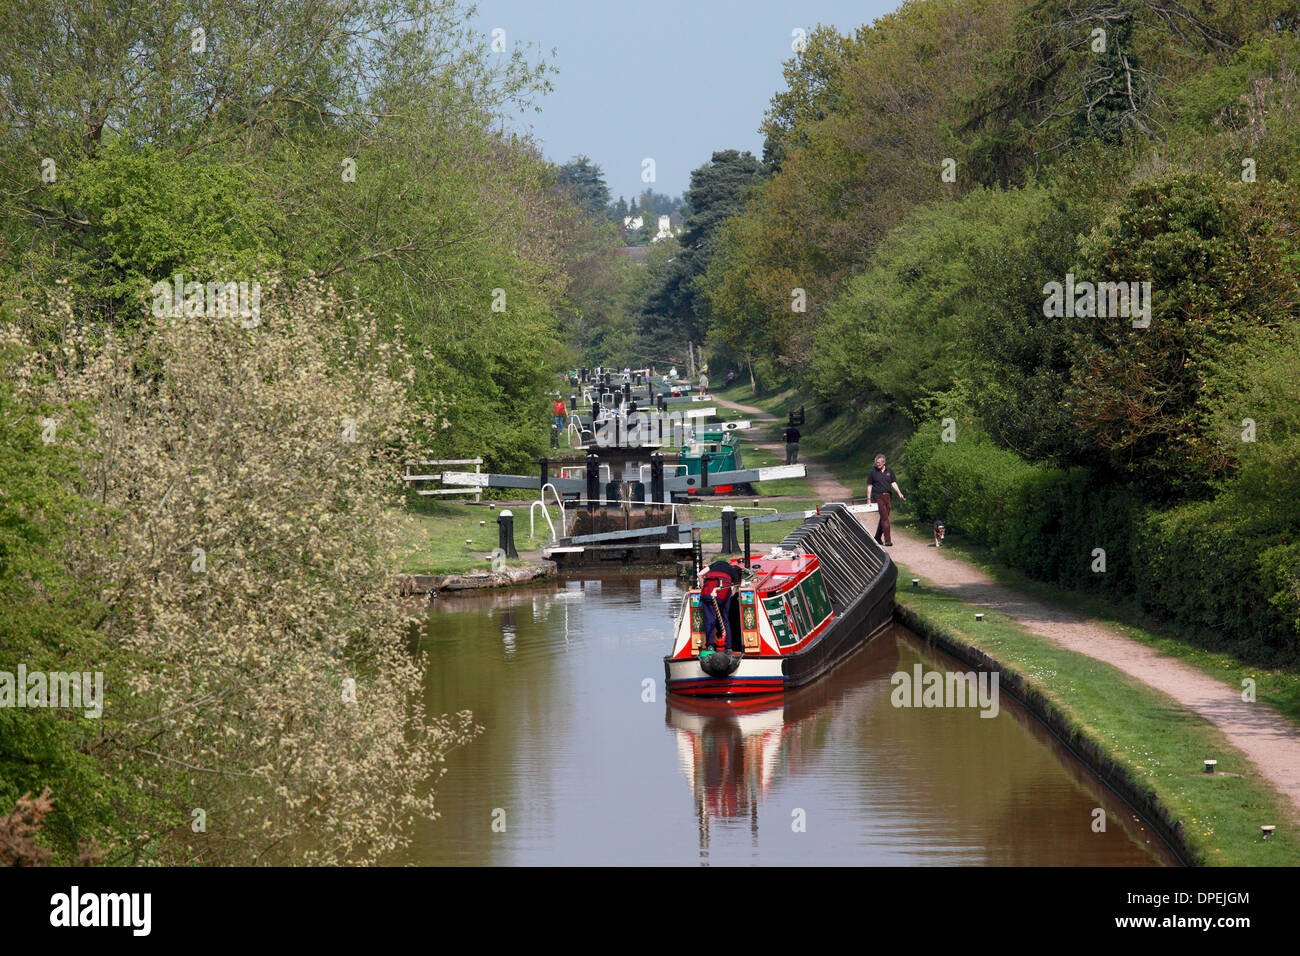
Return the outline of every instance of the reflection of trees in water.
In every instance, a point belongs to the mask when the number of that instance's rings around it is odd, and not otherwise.
[[[886,806],[901,805],[934,821],[934,837],[945,847],[962,848],[995,865],[1051,864],[1082,859],[1131,865],[1154,861],[1141,849],[1149,835],[1133,823],[1131,811],[1064,748],[1039,721],[1005,693],[1000,693],[998,717],[982,718],[978,708],[895,708],[886,699],[866,713],[866,719],[855,727],[848,746],[872,752],[881,772],[859,777],[864,799]],[[897,638],[898,670],[910,672],[918,661],[925,670],[967,670],[964,665],[911,639]],[[1107,833],[1091,831],[1092,810],[1098,806],[1107,810]],[[998,847],[997,858],[987,856],[985,848]]]
[[[542,732],[574,722],[571,691],[563,677],[563,654],[556,650],[565,648],[566,633],[581,635],[581,582],[569,582],[558,587],[520,589],[464,597],[438,598],[423,625],[419,647],[427,655],[423,701],[431,713],[468,708],[485,731],[470,744],[447,757],[448,772],[439,785],[439,820],[421,822],[410,861],[431,864],[448,862],[484,864],[509,862],[502,855],[510,840],[490,830],[493,808],[504,808],[510,831],[525,824],[544,828],[553,817],[557,797],[552,776],[535,763],[546,758],[520,748],[520,730]]]

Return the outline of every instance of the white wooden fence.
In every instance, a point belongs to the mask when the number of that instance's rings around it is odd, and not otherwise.
[[[476,474],[480,472],[484,460],[480,457],[473,459],[441,460],[413,460],[405,462],[405,472],[402,479],[408,483],[426,481],[442,481],[442,469],[426,474],[412,473],[412,469],[419,466],[474,465]],[[445,487],[443,488],[416,488],[417,493],[425,496],[458,494],[463,496],[474,495],[475,501],[481,501],[481,487]]]

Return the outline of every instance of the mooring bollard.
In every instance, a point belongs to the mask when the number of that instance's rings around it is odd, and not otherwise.
[[[559,449],[559,427],[553,423],[550,430],[550,447],[554,449]]]
[[[1217,760],[1213,759],[1206,759],[1204,762],[1204,772],[1208,774],[1213,774],[1217,765]]]
[[[737,516],[733,507],[727,506],[722,509],[721,518],[722,541],[721,548],[724,554],[736,554],[740,549],[736,534],[737,528]]]
[[[540,471],[540,482],[539,489],[544,489],[549,482],[549,459],[544,457],[539,459]],[[552,447],[556,447],[554,441]]]
[[[743,520],[743,537],[744,559],[744,565],[747,569],[751,567],[750,546],[751,539],[750,534],[750,525],[751,519],[747,515]]]
[[[985,615],[981,613],[975,613],[975,620],[978,622],[983,621]]]
[[[919,578],[911,578],[911,584],[913,588],[918,588],[920,583]]]
[[[501,510],[497,520],[499,528],[499,548],[507,558],[519,558],[514,539],[513,516],[511,510]]]

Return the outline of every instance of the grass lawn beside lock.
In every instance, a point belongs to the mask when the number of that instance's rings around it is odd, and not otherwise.
[[[490,554],[499,544],[497,517],[503,508],[427,499],[418,499],[409,504],[407,511],[394,513],[403,533],[403,549],[399,557],[398,570],[404,573],[441,574],[492,570]],[[543,539],[539,536],[536,543],[529,542],[527,509],[509,508],[513,513],[516,547],[522,557],[527,551],[539,550]],[[504,566],[513,568],[524,567],[528,562],[521,559],[509,559]]]

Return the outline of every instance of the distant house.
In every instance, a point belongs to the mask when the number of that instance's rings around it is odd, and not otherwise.
[[[674,233],[671,224],[671,217],[667,214],[658,216],[658,232],[652,241],[656,242],[664,239],[673,237]]]

